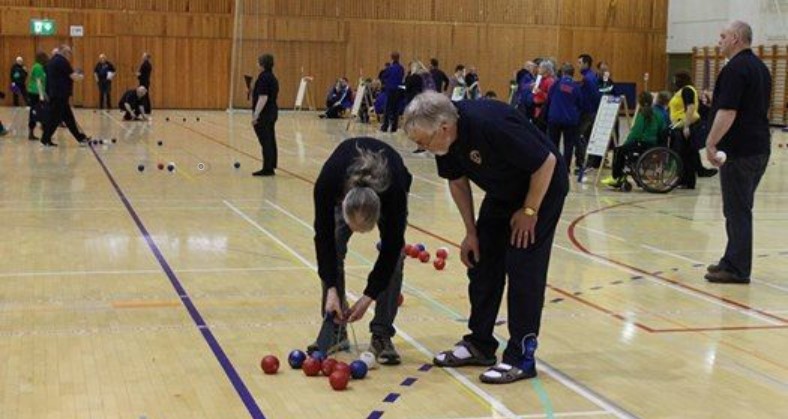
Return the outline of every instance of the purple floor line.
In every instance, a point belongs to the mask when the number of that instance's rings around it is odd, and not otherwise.
[[[205,323],[199,311],[193,303],[158,247],[153,240],[138,215],[101,158],[91,145],[90,149],[100,165],[149,247],[159,263],[189,314],[219,363],[253,419],[265,419],[265,416],[222,348],[211,331]]]

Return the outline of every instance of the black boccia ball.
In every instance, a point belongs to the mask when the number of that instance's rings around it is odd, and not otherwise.
[[[241,165],[239,161],[238,163],[237,160],[234,164],[234,166],[236,169],[240,168]]]
[[[158,146],[163,146],[163,141],[159,141],[157,142]]]
[[[175,166],[173,164],[169,164],[167,165],[167,169],[169,172],[173,172],[175,170]]]
[[[146,167],[142,164],[140,164],[137,166],[137,170],[140,172],[143,172],[145,168]]]
[[[113,144],[117,142],[117,139],[116,138],[112,138],[111,141]]]

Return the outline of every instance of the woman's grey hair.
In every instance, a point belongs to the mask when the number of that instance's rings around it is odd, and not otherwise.
[[[452,124],[456,123],[459,117],[457,110],[450,100],[446,95],[433,91],[425,91],[414,98],[410,103],[405,110],[403,128],[406,133],[410,133],[415,127],[429,133],[433,133],[437,131],[441,124],[446,123]]]
[[[547,59],[540,62],[539,67],[543,69],[547,73],[552,75],[555,74],[555,67],[552,61],[548,59]]]
[[[357,147],[358,155],[353,163],[347,170],[347,180],[346,187],[347,191],[342,204],[343,215],[346,221],[352,221],[354,227],[358,228],[362,232],[372,231],[379,219],[381,210],[381,202],[378,194],[389,188],[390,178],[387,159],[382,155],[383,151],[374,152]]]

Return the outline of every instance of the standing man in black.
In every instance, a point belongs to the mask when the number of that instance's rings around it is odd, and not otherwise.
[[[99,60],[94,69],[94,78],[98,85],[100,96],[100,100],[99,109],[111,108],[111,84],[116,70],[112,63],[108,61],[104,54],[100,54]]]
[[[18,56],[11,68],[10,78],[11,80],[11,89],[13,96],[13,106],[19,106],[20,104],[19,97],[22,96],[22,101],[25,105],[27,102],[25,91],[26,91],[26,82],[28,73],[21,56]]]
[[[279,89],[278,81],[273,72],[274,58],[271,54],[263,54],[257,59],[261,71],[255,83],[252,95],[252,106],[253,112],[252,125],[262,148],[263,166],[261,170],[253,173],[254,176],[274,176],[278,157],[275,132],[275,127],[278,117],[278,111],[277,100]]]
[[[151,114],[150,87],[151,76],[152,70],[152,66],[150,62],[151,56],[149,53],[145,52],[142,56],[142,62],[137,73],[138,83],[139,86],[144,86],[148,92],[148,93],[145,97],[143,104],[145,108],[147,114]]]
[[[535,357],[553,238],[568,190],[567,169],[555,145],[517,110],[502,102],[493,100],[452,102],[444,95],[433,92],[424,92],[413,100],[405,110],[404,128],[410,139],[436,155],[439,176],[448,179],[450,192],[460,212],[466,231],[461,247],[461,260],[468,268],[471,311],[468,327],[471,331],[452,349],[439,353],[432,362],[442,368],[475,365],[491,367],[479,377],[485,383],[504,384],[536,376]],[[508,325],[510,337],[501,362],[497,364],[496,351],[498,343],[493,334],[493,330],[508,276]],[[486,192],[478,218],[474,218],[474,206],[470,180]]]
[[[449,80],[445,73],[439,68],[439,61],[435,58],[430,59],[430,73],[432,76],[437,92],[445,94],[449,86]]]
[[[754,204],[754,194],[767,167],[771,149],[769,123],[768,118],[772,80],[768,69],[750,48],[752,40],[752,29],[747,23],[736,21],[728,25],[721,34],[719,42],[720,52],[729,59],[718,75],[714,89],[711,114],[713,123],[706,141],[707,159],[720,169],[720,182],[728,242],[723,256],[717,264],[711,264],[705,277],[709,282],[718,283],[749,284],[752,266],[753,228],[752,211]],[[717,150],[725,152],[727,159],[721,159]]]
[[[49,102],[41,142],[44,146],[51,147],[58,146],[50,140],[59,125],[64,122],[71,133],[81,145],[86,144],[88,140],[87,136],[79,130],[69,102],[73,92],[73,82],[84,80],[84,74],[75,72],[70,63],[72,55],[71,48],[67,45],[62,45],[45,66],[46,78],[46,91]]]

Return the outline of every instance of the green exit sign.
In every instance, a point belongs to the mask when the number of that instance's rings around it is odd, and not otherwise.
[[[50,36],[55,34],[56,30],[56,25],[54,20],[38,19],[30,19],[30,31],[32,35],[39,36]]]

